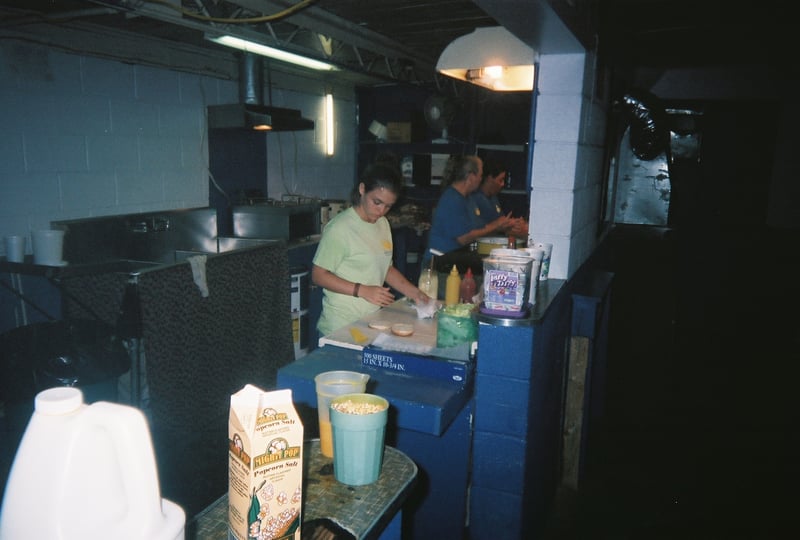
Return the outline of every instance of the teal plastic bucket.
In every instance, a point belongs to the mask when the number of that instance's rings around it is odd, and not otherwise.
[[[330,417],[332,428],[334,455],[334,477],[341,483],[354,486],[370,484],[378,480],[381,470],[384,450],[385,430],[387,421],[389,404],[385,398],[373,394],[357,393],[341,395],[332,400],[330,407]]]

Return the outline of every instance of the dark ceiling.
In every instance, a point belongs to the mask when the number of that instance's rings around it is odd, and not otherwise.
[[[156,40],[160,47],[149,53],[154,59],[163,53],[163,44],[194,47],[212,54],[221,54],[220,47],[203,39],[204,30],[232,26],[289,49],[328,57],[360,74],[380,80],[405,80],[427,83],[436,78],[432,71],[439,54],[452,40],[481,26],[536,26],[524,20],[525,6],[534,4],[534,0],[319,0],[140,0],[0,0],[0,39],[18,38],[50,44],[65,30],[79,30],[80,37],[65,38],[71,48],[84,52],[98,52],[100,41],[86,37],[99,30],[103,40],[122,43],[132,36]],[[743,9],[737,3],[708,0],[536,0],[540,4],[548,4],[586,48],[598,51],[601,63],[614,69],[669,68],[770,61],[788,48],[792,33],[787,3],[776,0],[760,0]],[[219,21],[275,15],[290,6],[303,6],[288,16],[256,24],[229,24]],[[494,20],[479,5],[494,13],[505,13],[504,20]],[[508,18],[517,5],[524,14],[509,22]],[[331,38],[327,52],[323,40]]]
[[[321,58],[326,57],[343,67],[382,80],[430,80],[439,54],[449,42],[479,26],[492,26],[498,23],[470,1],[359,0],[140,0],[0,0],[0,37],[23,34],[27,40],[51,45],[56,35],[68,28],[80,35],[69,40],[69,46],[83,52],[97,53],[98,42],[87,34],[97,30],[107,39],[122,35],[127,42],[132,36],[140,37],[157,47],[187,45],[212,54],[216,52],[230,56],[230,51],[203,39],[207,31],[230,29],[243,37],[253,36],[270,45]],[[278,15],[293,6],[303,6],[295,12],[260,23],[238,23],[238,21]],[[329,39],[331,47],[326,51],[323,39]]]
[[[600,53],[608,64],[617,67],[652,67],[675,68],[756,63],[777,63],[785,57],[784,51],[792,50],[790,43],[796,25],[789,11],[790,4],[779,0],[762,0],[745,4],[736,2],[715,0],[596,0],[600,7],[598,14],[598,32],[600,36]]]

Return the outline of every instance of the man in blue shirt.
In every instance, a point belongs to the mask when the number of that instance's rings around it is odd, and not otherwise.
[[[423,264],[431,259],[430,248],[446,253],[467,245],[481,237],[490,235],[509,226],[510,218],[501,216],[487,223],[481,219],[480,212],[470,196],[478,187],[482,180],[482,161],[478,156],[451,156],[446,167],[445,174],[446,187],[441,196],[434,211],[428,242],[428,248],[423,258]]]
[[[478,210],[479,219],[481,224],[487,224],[505,215],[510,219],[509,225],[503,232],[521,238],[527,238],[528,228],[526,220],[522,217],[512,218],[503,212],[498,196],[505,185],[508,173],[506,167],[498,161],[488,159],[484,162],[483,171],[483,178],[479,188],[472,193],[471,198]]]

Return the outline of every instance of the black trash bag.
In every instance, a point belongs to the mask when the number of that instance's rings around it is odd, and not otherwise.
[[[101,322],[86,320],[62,320],[36,323],[14,329],[0,336],[0,402],[16,402],[30,400],[40,391],[57,386],[75,386],[81,388],[110,380],[130,370],[130,359],[121,341],[116,335],[114,328]]]

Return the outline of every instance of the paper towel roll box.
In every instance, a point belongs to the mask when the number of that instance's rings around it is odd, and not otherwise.
[[[308,310],[309,306],[310,275],[308,269],[304,266],[295,266],[290,269],[291,287],[291,312]]]

